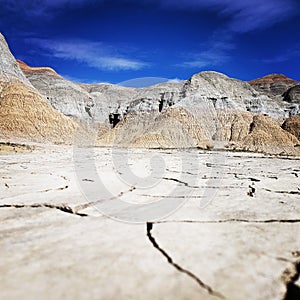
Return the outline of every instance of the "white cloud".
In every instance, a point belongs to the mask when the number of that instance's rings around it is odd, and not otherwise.
[[[88,66],[102,70],[109,70],[113,71],[120,70],[139,70],[149,65],[147,63],[134,59],[128,58],[121,54],[112,47],[99,42],[94,42],[82,40],[72,40],[68,41],[56,40],[36,39],[35,38],[28,40],[43,49],[45,53],[53,57],[68,60],[75,60]]]
[[[178,83],[182,81],[183,81],[183,80],[176,77],[176,78],[169,79],[167,82],[174,83]]]

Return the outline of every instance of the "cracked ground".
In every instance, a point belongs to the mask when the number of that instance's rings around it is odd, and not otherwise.
[[[300,299],[299,273],[300,269],[300,158],[267,156],[261,154],[209,152],[194,150],[179,151],[171,150],[131,150],[129,154],[121,151],[114,153],[108,149],[93,149],[74,157],[73,147],[52,146],[47,149],[42,148],[30,153],[0,155],[0,221],[0,299],[234,299]],[[163,218],[156,218],[145,221],[137,220],[125,206],[122,212],[111,210],[113,219],[104,215],[102,204],[122,201],[136,206],[137,215],[145,215],[145,204],[162,201],[179,204]],[[105,188],[99,189],[99,179]],[[91,170],[94,165],[97,176]],[[155,160],[158,155],[162,160]]]

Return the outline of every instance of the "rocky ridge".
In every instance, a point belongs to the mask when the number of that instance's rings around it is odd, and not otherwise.
[[[300,114],[300,87],[299,82],[287,77],[282,74],[271,74],[261,78],[250,81],[249,84],[253,87],[260,93],[266,95],[271,98],[275,102],[281,103],[281,105],[286,113],[284,117],[289,117],[295,115]]]
[[[21,71],[18,64],[12,55],[3,36],[0,34],[0,124],[0,128],[2,139],[13,139],[17,138],[42,142],[49,141],[58,143],[71,142],[76,125],[73,121],[52,107],[39,93],[31,84]]]
[[[262,96],[248,84],[241,81],[229,78],[225,75],[213,72],[203,72],[195,75],[189,80],[183,84],[181,98],[170,106],[164,107],[161,111],[155,107],[148,106],[148,110],[131,110],[117,125],[113,130],[107,132],[99,138],[99,144],[104,145],[129,145],[133,147],[166,148],[195,147],[207,149],[220,145],[229,149],[244,151],[264,152],[275,154],[286,154],[299,155],[299,140],[294,136],[281,128],[280,120],[261,114],[272,111],[276,117],[276,111],[280,111],[280,106],[275,106],[271,99],[266,96]],[[136,101],[135,107],[141,102]]]
[[[28,66],[24,67],[24,63],[20,61],[20,65],[24,73],[30,81],[48,100],[56,109],[67,115],[75,116],[81,119],[92,119],[97,122],[109,122],[109,114],[119,114],[121,118],[128,113],[143,111],[160,111],[168,107],[183,101],[187,98],[195,98],[199,102],[207,100],[211,101],[216,108],[235,109],[243,110],[255,113],[265,114],[278,118],[284,118],[294,113],[293,107],[287,103],[278,99],[274,100],[266,94],[261,94],[253,87],[249,84],[240,80],[230,78],[223,74],[215,72],[202,72],[191,77],[189,80],[176,83],[164,83],[149,87],[143,88],[130,88],[117,85],[103,83],[97,84],[75,84],[63,78],[53,71],[46,68],[32,68]]]
[[[298,113],[298,85],[292,80],[282,75],[271,75],[249,83],[238,80],[216,72],[202,72],[193,76],[187,81],[163,83],[143,88],[131,88],[110,84],[77,84],[63,78],[52,69],[47,67],[32,67],[21,61],[16,61],[10,52],[3,36],[1,42],[1,97],[2,115],[1,136],[5,136],[9,133],[22,137],[55,141],[70,140],[76,127],[80,129],[82,124],[92,125],[99,131],[97,142],[103,146],[114,145],[153,148],[175,148],[196,147],[206,149],[215,147],[280,154],[299,155],[298,127],[287,125],[281,127],[283,120],[287,117]],[[263,83],[266,87],[262,93],[258,90]],[[281,96],[276,93],[286,90]],[[80,125],[76,125],[73,120],[77,120]]]
[[[86,91],[76,84],[70,81],[65,79],[54,71],[53,69],[46,67],[31,67],[18,59],[18,63],[22,71],[34,87],[39,91],[42,96],[44,96],[52,106],[63,114],[71,117],[85,120],[92,117],[91,108],[94,104],[92,99]]]
[[[282,74],[270,74],[260,78],[249,81],[249,84],[252,86],[261,93],[264,94],[274,96],[281,95],[285,92],[291,87],[297,84],[298,82]]]

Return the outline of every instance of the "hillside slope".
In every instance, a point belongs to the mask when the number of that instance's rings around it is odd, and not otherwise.
[[[20,139],[34,141],[47,141],[59,143],[71,143],[76,125],[73,121],[56,110],[47,102],[31,84],[21,71],[18,64],[9,49],[4,37],[0,33],[0,125],[0,130],[2,138],[11,139]]]

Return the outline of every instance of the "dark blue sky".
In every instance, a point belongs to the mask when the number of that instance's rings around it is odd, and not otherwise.
[[[139,77],[160,77],[172,79],[188,79],[192,74],[205,70],[215,70],[236,78],[247,80],[263,76],[270,73],[283,73],[290,77],[300,81],[300,2],[296,0],[109,0],[0,0],[0,30],[5,36],[15,57],[23,60],[33,66],[50,66],[63,76],[76,81],[87,82],[110,82],[115,83]]]

